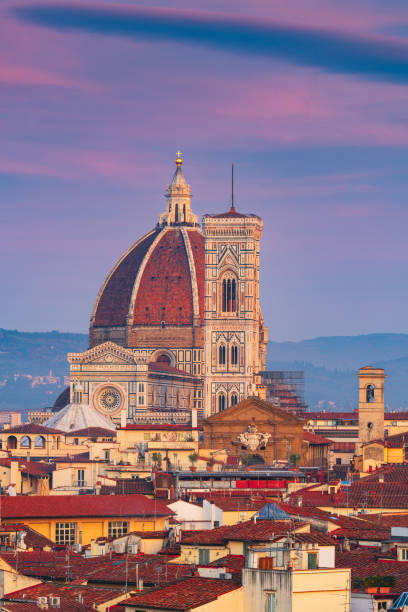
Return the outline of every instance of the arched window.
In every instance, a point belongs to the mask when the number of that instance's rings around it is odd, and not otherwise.
[[[367,386],[366,391],[366,402],[369,403],[373,402],[374,400],[374,386],[371,384]]]
[[[224,343],[219,346],[219,352],[218,350],[219,356],[218,354],[219,358],[218,360],[220,365],[225,365],[226,357],[226,351]]]
[[[27,436],[23,436],[20,440],[20,448],[31,448],[31,441],[30,437]]]
[[[34,443],[34,447],[37,448],[45,448],[45,437],[40,435],[39,435],[35,438]]]
[[[178,223],[179,219],[179,208],[177,203],[176,202],[175,209],[175,222]]]
[[[222,312],[236,312],[237,308],[237,288],[236,279],[230,276],[223,279],[222,284]]]
[[[161,363],[168,364],[166,365],[171,365],[171,361],[169,356],[166,354],[161,354],[157,357],[156,362]]]
[[[238,397],[236,393],[233,393],[231,396],[231,406],[233,406],[237,404],[238,402]]]
[[[188,221],[186,219],[186,206],[184,203],[183,208],[183,220],[184,222]]]
[[[237,345],[232,345],[231,350],[231,365],[237,365],[238,363],[238,349]]]
[[[219,412],[224,411],[225,409],[225,396],[222,392],[218,397],[218,408]]]
[[[17,447],[17,438],[14,436],[9,436],[7,439],[7,449],[16,449]]]

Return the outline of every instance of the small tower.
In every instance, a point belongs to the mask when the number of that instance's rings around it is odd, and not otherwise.
[[[386,376],[383,368],[374,368],[367,366],[360,369],[358,374],[359,382],[359,441],[361,445],[374,440],[384,438],[384,381]]]
[[[178,225],[198,225],[198,217],[191,212],[191,188],[186,181],[181,168],[183,161],[181,152],[177,151],[175,163],[176,163],[176,170],[173,176],[171,184],[167,187],[165,196],[167,203],[166,211],[159,217],[159,226]]]

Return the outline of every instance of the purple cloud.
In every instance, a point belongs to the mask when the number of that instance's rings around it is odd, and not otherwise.
[[[352,74],[369,79],[408,83],[408,45],[405,41],[377,36],[361,36],[308,27],[303,27],[267,21],[245,19],[220,14],[166,9],[149,9],[137,7],[85,6],[40,4],[35,6],[26,5],[12,9],[14,15],[22,21],[62,31],[84,31],[97,34],[182,43],[203,46],[246,55],[253,55],[283,60],[298,65],[316,67],[330,72]]]

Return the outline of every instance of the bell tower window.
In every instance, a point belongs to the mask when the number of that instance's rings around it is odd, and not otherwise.
[[[366,402],[369,403],[374,402],[374,398],[375,390],[373,385],[371,384],[369,384],[366,389]]]
[[[236,405],[238,402],[238,397],[236,393],[233,393],[231,396],[231,402],[230,400],[231,406],[232,406]]]
[[[219,412],[224,411],[225,409],[225,396],[222,392],[218,397],[218,408]]]
[[[226,351],[224,343],[219,346],[218,353],[219,353],[218,356],[219,365],[225,365],[226,359]]]
[[[237,294],[237,290],[236,279],[231,277],[223,278],[222,285],[222,312],[236,312],[237,308],[237,300],[236,298]]]
[[[238,349],[237,345],[233,345],[231,348],[231,365],[236,366],[238,363]]]

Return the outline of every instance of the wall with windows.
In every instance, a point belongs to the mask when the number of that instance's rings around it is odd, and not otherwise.
[[[90,543],[91,539],[95,539],[101,537],[109,537],[109,533],[114,530],[118,533],[120,528],[124,529],[124,522],[126,522],[126,533],[132,531],[151,531],[164,530],[166,527],[165,519],[161,517],[154,519],[151,517],[143,518],[125,517],[102,517],[94,518],[90,517],[82,518],[78,518],[74,517],[61,519],[51,518],[38,519],[25,517],[20,519],[18,517],[11,520],[3,519],[4,524],[10,523],[23,522],[43,535],[55,542],[63,544],[70,544],[81,543],[85,545]]]

